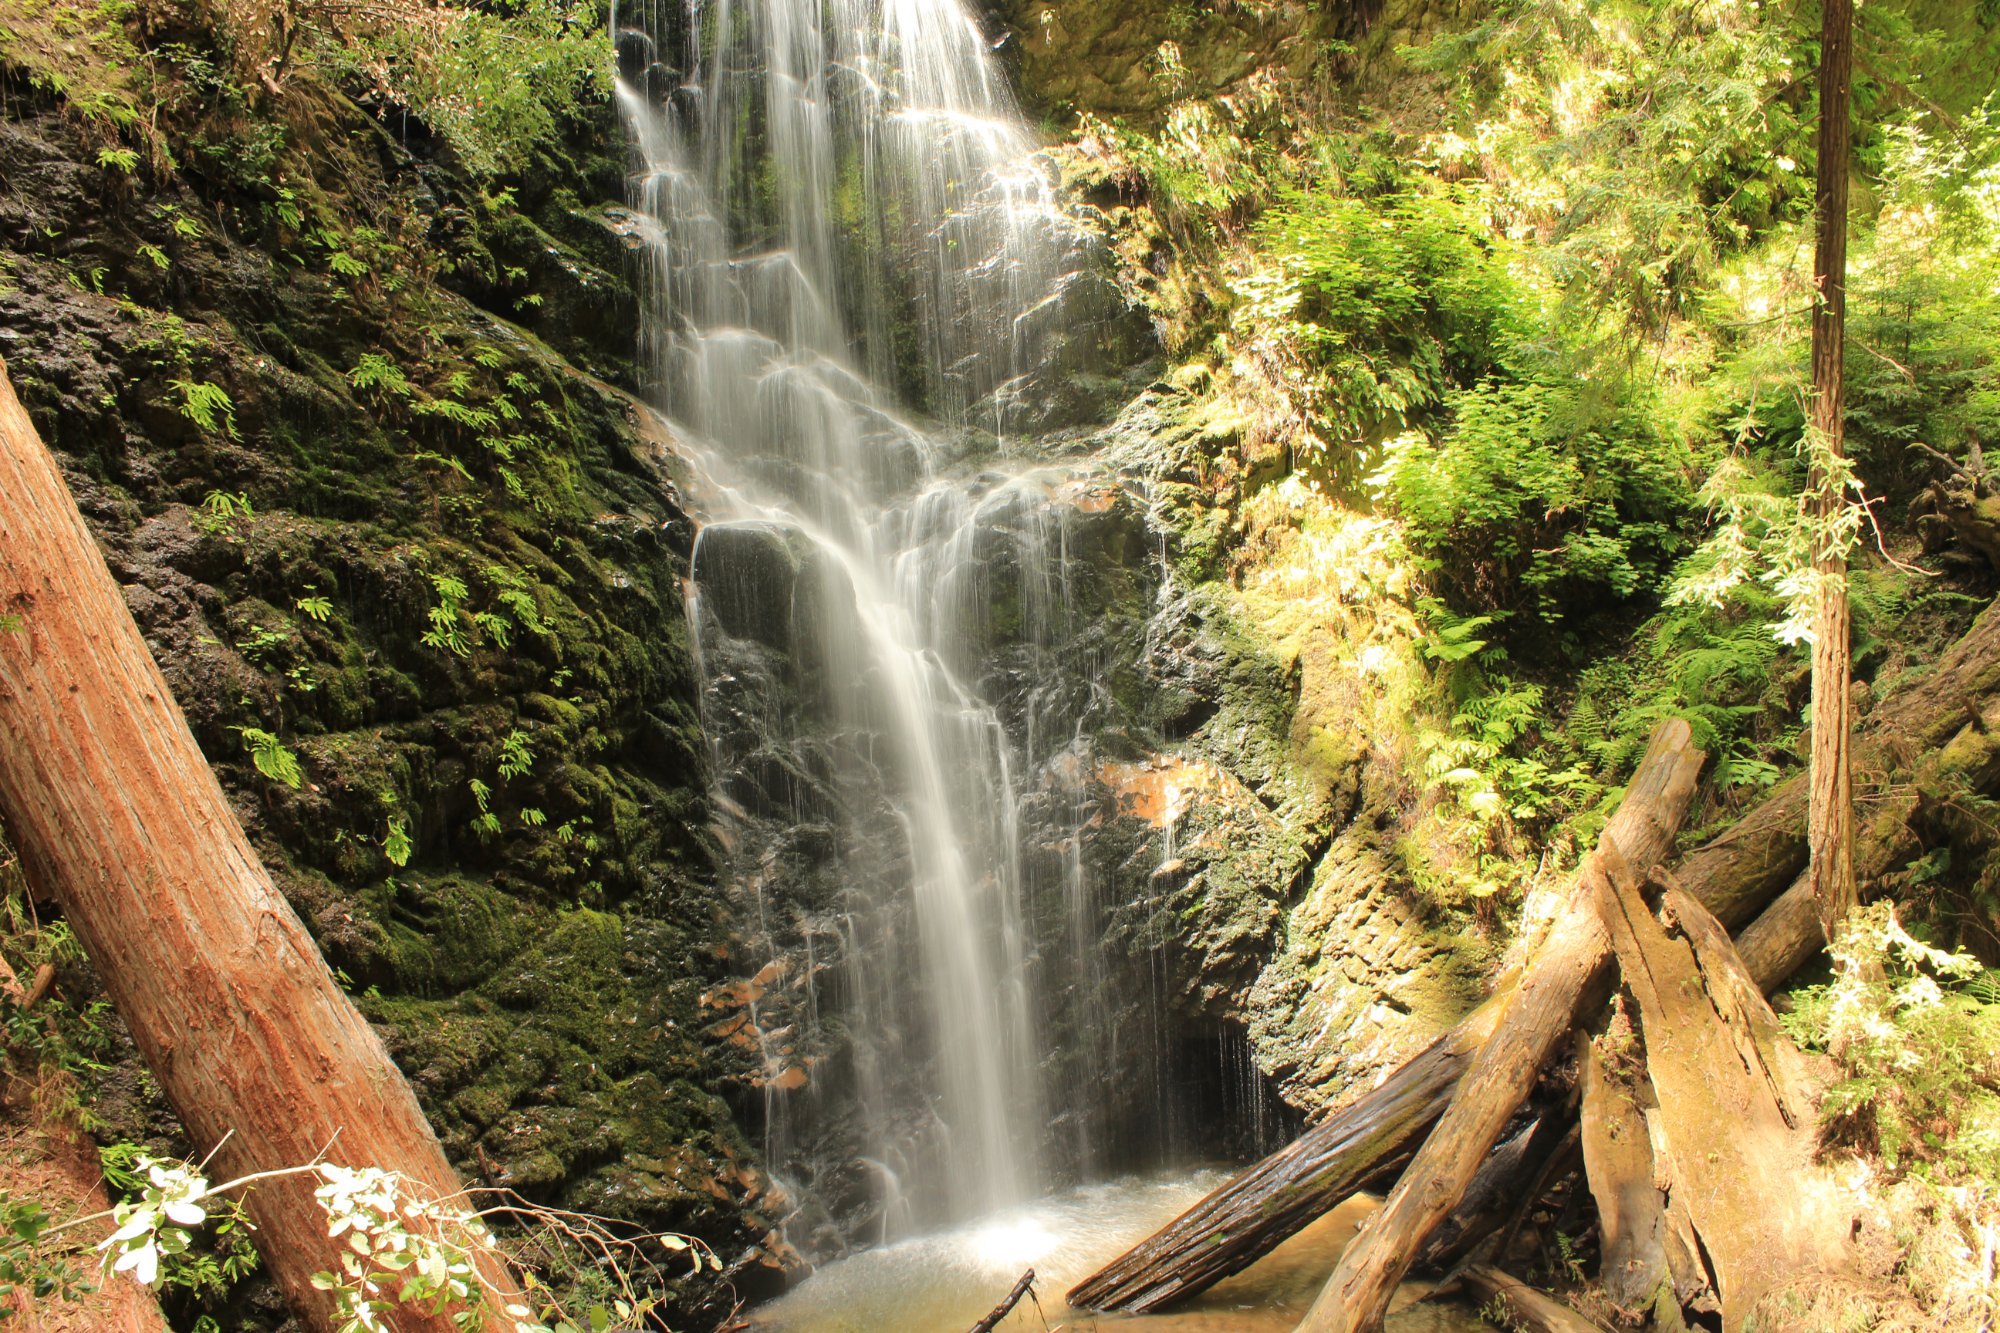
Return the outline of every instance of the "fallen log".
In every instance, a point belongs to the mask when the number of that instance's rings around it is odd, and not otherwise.
[[[408,1083],[340,986],[308,933],[257,857],[163,678],[61,476],[0,367],[0,609],[19,624],[0,633],[0,808],[31,885],[59,902],[147,1063],[217,1180],[326,1160],[398,1172],[414,1190],[438,1198],[458,1196],[461,1187]],[[331,1235],[310,1176],[268,1180],[246,1197],[254,1243],[287,1299],[311,1327],[330,1330],[339,1322],[333,1294],[316,1286],[315,1273],[339,1269],[349,1242]],[[504,1328],[513,1279],[495,1257],[468,1311]],[[399,1307],[395,1325],[406,1333],[450,1333],[459,1326],[450,1309]]]
[[[1839,1263],[1849,1229],[1835,1190],[1815,1162],[1818,1121],[1803,1063],[1718,921],[1669,881],[1656,916],[1632,884],[1604,884],[1601,905],[1626,990],[1635,998],[1645,1051],[1643,1078],[1653,1092],[1654,1175],[1695,1232],[1691,1246],[1720,1305],[1725,1333],[1749,1328],[1756,1303],[1773,1286]]]
[[[1601,1288],[1612,1305],[1626,1312],[1644,1312],[1670,1278],[1668,1200],[1659,1183],[1647,1119],[1650,1088],[1630,1070],[1637,1035],[1621,1010],[1600,1037],[1580,1036],[1581,1109],[1579,1119],[1586,1177],[1597,1207]]]
[[[1551,1107],[1494,1150],[1481,1166],[1461,1204],[1431,1238],[1419,1257],[1419,1264],[1429,1270],[1450,1270],[1509,1221],[1519,1209],[1523,1196],[1540,1194],[1536,1187],[1564,1151],[1574,1131],[1559,1108]]]
[[[1882,790],[1891,776],[1919,766],[1919,760],[1965,736],[2000,696],[2000,603],[1989,605],[1927,675],[1888,694],[1862,720],[1852,756],[1858,796]],[[1805,819],[1808,793],[1803,774],[1778,786],[1769,797],[1710,842],[1686,855],[1676,870],[1678,881],[1728,928],[1737,930],[1790,885],[1806,863]],[[1887,811],[1875,811],[1857,830],[1857,844],[1880,843]],[[1869,873],[1857,845],[1857,874],[1865,881]]]
[[[1078,1308],[1152,1310],[1192,1294],[1241,1269],[1412,1152],[1443,1110],[1475,1054],[1487,1045],[1523,990],[1558,1037],[1568,1029],[1582,993],[1595,979],[1610,948],[1592,914],[1565,912],[1514,988],[1482,1006],[1450,1033],[1361,1097],[1252,1171],[1205,1199],[1153,1237],[1071,1290],[1067,1299]],[[1685,723],[1674,719],[1659,727],[1619,809],[1605,829],[1603,843],[1648,866],[1667,854],[1694,787],[1702,758]],[[1491,1144],[1490,1138],[1466,1167],[1469,1175]],[[1524,1073],[1532,1081],[1539,1058]]]
[[[1600,1326],[1539,1290],[1490,1266],[1473,1265],[1463,1273],[1460,1280],[1464,1290],[1482,1309],[1497,1303],[1512,1327],[1524,1333],[1603,1333]]]
[[[1504,1126],[1531,1089],[1540,1070],[1574,1025],[1585,998],[1600,986],[1612,944],[1594,904],[1612,883],[1636,892],[1638,875],[1614,821],[1581,869],[1568,904],[1507,1003],[1506,1014],[1457,1087],[1450,1104],[1385,1201],[1345,1252],[1322,1292],[1298,1327],[1300,1333],[1375,1333],[1396,1288],[1431,1232],[1457,1207]],[[1678,726],[1679,752],[1688,757],[1672,770],[1657,807],[1665,837],[1644,849],[1663,855],[1692,794],[1701,756],[1688,738],[1686,724],[1675,721],[1656,731],[1655,748]]]
[[[1496,1023],[1513,978],[1502,977],[1493,997],[1378,1085],[1346,1102],[1283,1149],[1228,1181],[1192,1208],[1073,1288],[1068,1298],[1077,1308],[1144,1311],[1161,1309],[1242,1270],[1355,1191],[1382,1179],[1406,1161],[1447,1104],[1459,1078]],[[1753,976],[1768,991],[1816,952],[1822,943],[1810,892],[1791,886],[1805,865],[1806,790],[1802,780],[1794,777],[1720,835],[1682,859],[1677,878],[1688,892],[1731,928],[1757,917],[1738,947]],[[2000,605],[1989,606],[1926,676],[1889,694],[1864,718],[1853,756],[1859,786],[1880,789],[1922,756],[1938,756],[1928,767],[1950,769],[1937,752],[1967,749],[1971,740],[2000,734],[1982,715],[2000,702]],[[1864,879],[1906,855],[1915,842],[1906,819],[1888,803],[1858,829],[1857,868]],[[1958,756],[1975,764],[1965,781],[1976,790],[1991,790],[1990,754]],[[1771,916],[1756,913],[1777,897]]]

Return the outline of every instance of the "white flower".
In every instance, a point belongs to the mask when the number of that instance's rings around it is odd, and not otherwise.
[[[113,1263],[113,1271],[129,1271],[132,1277],[142,1285],[151,1286],[158,1277],[158,1250],[154,1243],[149,1242],[134,1248],[129,1248]]]

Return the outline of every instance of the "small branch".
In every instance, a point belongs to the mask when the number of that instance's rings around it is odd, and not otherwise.
[[[57,969],[53,962],[45,962],[38,968],[32,981],[25,994],[19,1001],[19,1008],[23,1011],[31,1009],[42,999],[46,997],[53,984]]]
[[[1849,340],[1873,356],[1889,365],[1902,375],[1910,385],[1915,386],[1918,382],[1917,376],[1911,369],[1887,354],[1880,351],[1850,332],[1847,336]]]
[[[1024,1296],[1031,1292],[1035,1274],[1032,1268],[1024,1273],[1004,1300],[990,1312],[970,1328],[967,1333],[990,1333],[1005,1318]]]
[[[1853,482],[1858,506],[1866,516],[1873,532],[1878,553],[1893,567],[1902,572],[1927,577],[1939,577],[1941,572],[1929,570],[1917,565],[1900,560],[1889,553],[1886,547],[1886,539],[1873,508],[1876,501],[1869,499],[1858,479]]]
[[[1976,471],[1952,457],[1922,441],[1912,441],[1907,444],[1907,448],[1924,452],[1945,465],[1962,478],[1975,483],[1984,481],[1986,477],[1982,471]]]
[[[192,1198],[191,1202],[199,1202],[262,1181],[289,1177],[318,1171],[319,1163],[308,1164],[253,1173],[208,1188]],[[44,1240],[93,1222],[114,1218],[116,1214],[112,1208],[81,1216],[43,1231],[40,1238]]]

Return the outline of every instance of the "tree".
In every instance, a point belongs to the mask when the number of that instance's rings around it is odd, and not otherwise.
[[[1815,277],[1808,440],[1811,453],[1810,499],[1815,597],[1811,678],[1810,802],[1808,819],[1809,877],[1825,935],[1830,941],[1859,900],[1855,877],[1852,781],[1848,752],[1851,682],[1846,552],[1852,533],[1849,470],[1844,448],[1843,393],[1852,0],[1824,0],[1819,72]]]
[[[338,986],[322,956],[250,846],[174,700],[61,477],[0,366],[0,619],[11,623],[0,635],[0,806],[33,886],[58,900],[153,1073],[199,1149],[226,1178],[319,1160],[397,1172],[417,1191],[446,1200],[461,1188],[409,1086],[376,1035]],[[332,1326],[332,1296],[313,1287],[313,1274],[338,1268],[344,1241],[331,1238],[310,1176],[296,1174],[261,1185],[247,1199],[258,1249],[293,1306],[323,1328]],[[450,1317],[405,1309],[396,1318],[403,1333],[446,1333]],[[494,1327],[507,1327],[496,1288],[512,1286],[496,1259],[483,1288]]]

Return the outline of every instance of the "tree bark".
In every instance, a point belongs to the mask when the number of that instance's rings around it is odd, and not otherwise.
[[[1823,0],[1817,150],[1816,302],[1812,321],[1811,481],[1816,602],[1811,672],[1812,723],[1810,752],[1809,873],[1824,935],[1831,940],[1859,900],[1854,865],[1853,787],[1849,759],[1851,688],[1846,546],[1849,505],[1844,448],[1843,357],[1846,260],[1852,0]]]
[[[1656,916],[1632,885],[1604,885],[1600,904],[1626,989],[1635,997],[1645,1047],[1644,1076],[1656,1093],[1657,1176],[1692,1225],[1697,1253],[1720,1304],[1725,1333],[1750,1328],[1756,1303],[1771,1288],[1838,1265],[1849,1221],[1816,1162],[1817,1110],[1800,1054],[1781,1031],[1775,1015],[1720,924],[1693,899],[1669,883]]]
[[[22,623],[0,637],[0,805],[32,883],[60,903],[145,1059],[217,1180],[325,1159],[394,1171],[433,1197],[450,1198],[461,1188],[413,1094],[378,1037],[342,992],[307,932],[254,853],[152,658],[61,477],[0,367],[0,607]],[[337,1269],[343,1244],[330,1238],[308,1176],[262,1184],[247,1199],[257,1248],[291,1304],[317,1328],[331,1328],[331,1297],[311,1288],[312,1273]],[[408,1311],[395,1315],[399,1330],[447,1333],[451,1321]],[[498,1296],[483,1302],[496,1327],[507,1327]],[[496,1260],[488,1277],[506,1284],[506,1271]]]

